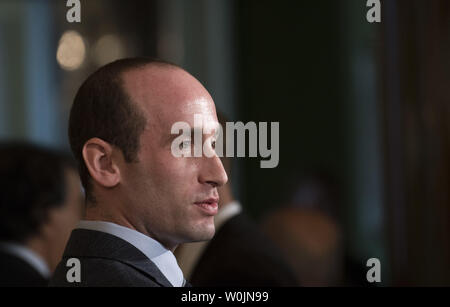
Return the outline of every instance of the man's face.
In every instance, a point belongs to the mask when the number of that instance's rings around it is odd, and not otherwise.
[[[218,194],[216,187],[226,183],[227,176],[217,155],[209,158],[204,155],[200,157],[174,157],[171,148],[172,142],[178,135],[171,134],[172,125],[176,122],[186,122],[194,129],[215,128],[218,123],[213,101],[209,94],[197,80],[181,69],[152,67],[126,72],[123,77],[125,89],[132,99],[144,113],[147,120],[146,128],[140,138],[140,149],[137,162],[124,164],[121,169],[121,187],[125,196],[126,216],[138,230],[149,235],[171,249],[180,243],[212,239],[214,232],[214,216],[217,212]],[[202,126],[194,126],[194,114],[202,116]],[[203,134],[202,143],[215,132]],[[191,145],[186,141],[185,146],[193,146],[193,139]],[[211,148],[211,143],[204,145]]]

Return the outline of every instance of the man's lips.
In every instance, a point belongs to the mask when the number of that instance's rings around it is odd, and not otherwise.
[[[207,215],[208,215],[212,216],[217,214],[218,210],[218,201],[220,201],[216,198],[211,198],[196,202],[193,203],[199,208]]]

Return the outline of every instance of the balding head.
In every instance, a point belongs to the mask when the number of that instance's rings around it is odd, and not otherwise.
[[[207,91],[200,82],[186,71],[176,66],[157,62],[159,63],[151,63],[132,70],[125,71],[122,75],[123,85],[125,90],[129,94],[133,101],[140,103],[146,103],[150,106],[155,107],[168,105],[175,107],[179,106],[186,101],[190,101],[202,97],[207,100],[212,101],[211,97]]]
[[[147,120],[148,127],[152,129],[161,130],[156,136],[162,138],[166,136],[168,131],[170,134],[172,123],[184,121],[193,126],[193,114],[200,114],[209,120],[217,122],[216,112],[213,100],[209,93],[199,81],[187,72],[178,67],[161,64],[155,65],[150,64],[139,68],[124,72],[122,76],[123,84],[124,89],[131,99],[142,112]]]

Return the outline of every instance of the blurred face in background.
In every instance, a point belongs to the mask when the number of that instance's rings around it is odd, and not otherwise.
[[[147,119],[147,125],[140,138],[140,149],[137,163],[125,163],[121,168],[123,194],[129,198],[124,201],[128,206],[126,211],[127,217],[138,230],[149,235],[163,244],[166,248],[173,249],[178,243],[207,240],[214,236],[214,216],[217,212],[218,195],[217,187],[226,183],[227,177],[220,160],[217,156],[209,158],[204,155],[200,157],[175,157],[171,150],[172,141],[178,136],[171,134],[171,127],[176,122],[187,122],[192,128],[201,129],[207,126],[215,128],[218,123],[214,103],[208,92],[196,79],[186,72],[178,68],[156,67],[146,67],[125,73],[123,77],[125,90],[142,111]],[[202,126],[194,127],[194,113],[203,116]],[[193,148],[193,139],[187,139],[183,146]],[[209,134],[203,134],[202,144],[214,131]],[[213,143],[204,146],[212,147]]]
[[[42,228],[42,235],[48,244],[46,244],[48,251],[46,251],[48,264],[51,271],[55,269],[62,257],[63,253],[71,232],[76,226],[82,215],[83,199],[79,177],[77,172],[72,169],[66,169],[65,174],[65,188],[66,195],[64,203],[60,206],[54,208],[49,211],[49,216],[48,221]]]

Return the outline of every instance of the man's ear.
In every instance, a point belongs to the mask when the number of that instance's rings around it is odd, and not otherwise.
[[[113,158],[113,146],[106,142],[98,138],[91,138],[84,144],[82,153],[85,164],[90,174],[94,181],[103,187],[108,188],[115,187],[120,181],[120,171],[116,161]]]

